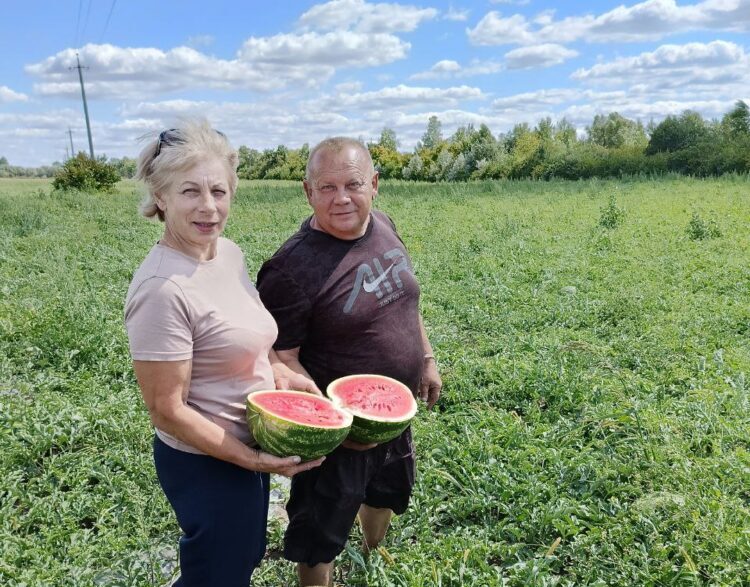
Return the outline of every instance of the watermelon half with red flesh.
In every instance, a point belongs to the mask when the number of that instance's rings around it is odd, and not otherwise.
[[[410,388],[395,379],[379,375],[363,374],[339,378],[330,383],[326,391],[327,395],[336,406],[350,412],[354,418],[348,438],[362,444],[383,443],[397,437],[407,428],[417,411],[417,405]]]
[[[254,437],[264,451],[279,457],[300,456],[303,461],[312,460],[332,452],[348,435],[352,422],[352,415],[336,406],[326,398],[303,392],[282,390],[270,390],[251,393],[247,398],[247,416],[248,426]]]

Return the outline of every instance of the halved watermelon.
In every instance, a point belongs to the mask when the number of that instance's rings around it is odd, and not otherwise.
[[[303,392],[282,390],[270,390],[251,393],[247,398],[247,419],[250,430],[262,449],[276,456],[284,457],[298,455],[305,461],[315,459],[329,453],[347,437],[352,423],[352,415],[338,408],[328,399]]]
[[[396,437],[407,428],[417,411],[417,405],[410,389],[405,385],[394,379],[380,375],[364,374],[339,378],[330,383],[325,392],[336,406],[350,412],[354,417],[348,438],[363,444],[386,442]]]

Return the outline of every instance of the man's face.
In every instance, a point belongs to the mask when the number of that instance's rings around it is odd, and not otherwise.
[[[312,162],[310,177],[304,181],[304,187],[309,203],[313,209],[318,228],[342,240],[351,240],[361,237],[366,232],[373,199],[377,193],[378,183],[378,174],[372,172],[366,157],[357,147],[346,147],[338,152],[327,149],[322,149],[316,153]]]

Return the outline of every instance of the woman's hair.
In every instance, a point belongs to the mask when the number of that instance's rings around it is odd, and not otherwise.
[[[182,121],[178,127],[161,132],[156,139],[150,141],[139,155],[136,178],[145,184],[147,192],[140,206],[140,213],[147,218],[158,217],[159,221],[164,221],[164,212],[157,207],[155,195],[168,189],[181,173],[209,157],[214,157],[226,164],[230,194],[234,194],[239,183],[236,171],[239,161],[237,152],[232,148],[224,134],[213,129],[205,119],[191,119]]]

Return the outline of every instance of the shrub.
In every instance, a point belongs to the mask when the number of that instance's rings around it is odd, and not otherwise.
[[[625,213],[623,209],[618,206],[614,195],[611,195],[607,205],[601,209],[601,213],[599,221],[600,226],[610,229],[615,228],[623,222]]]
[[[696,212],[694,211],[686,230],[688,235],[691,240],[700,240],[721,237],[722,233],[717,223],[713,219],[705,220]]]
[[[119,174],[116,168],[102,160],[89,159],[83,152],[70,159],[58,170],[53,181],[53,188],[62,190],[75,189],[88,192],[105,191],[111,191],[120,178]]]

